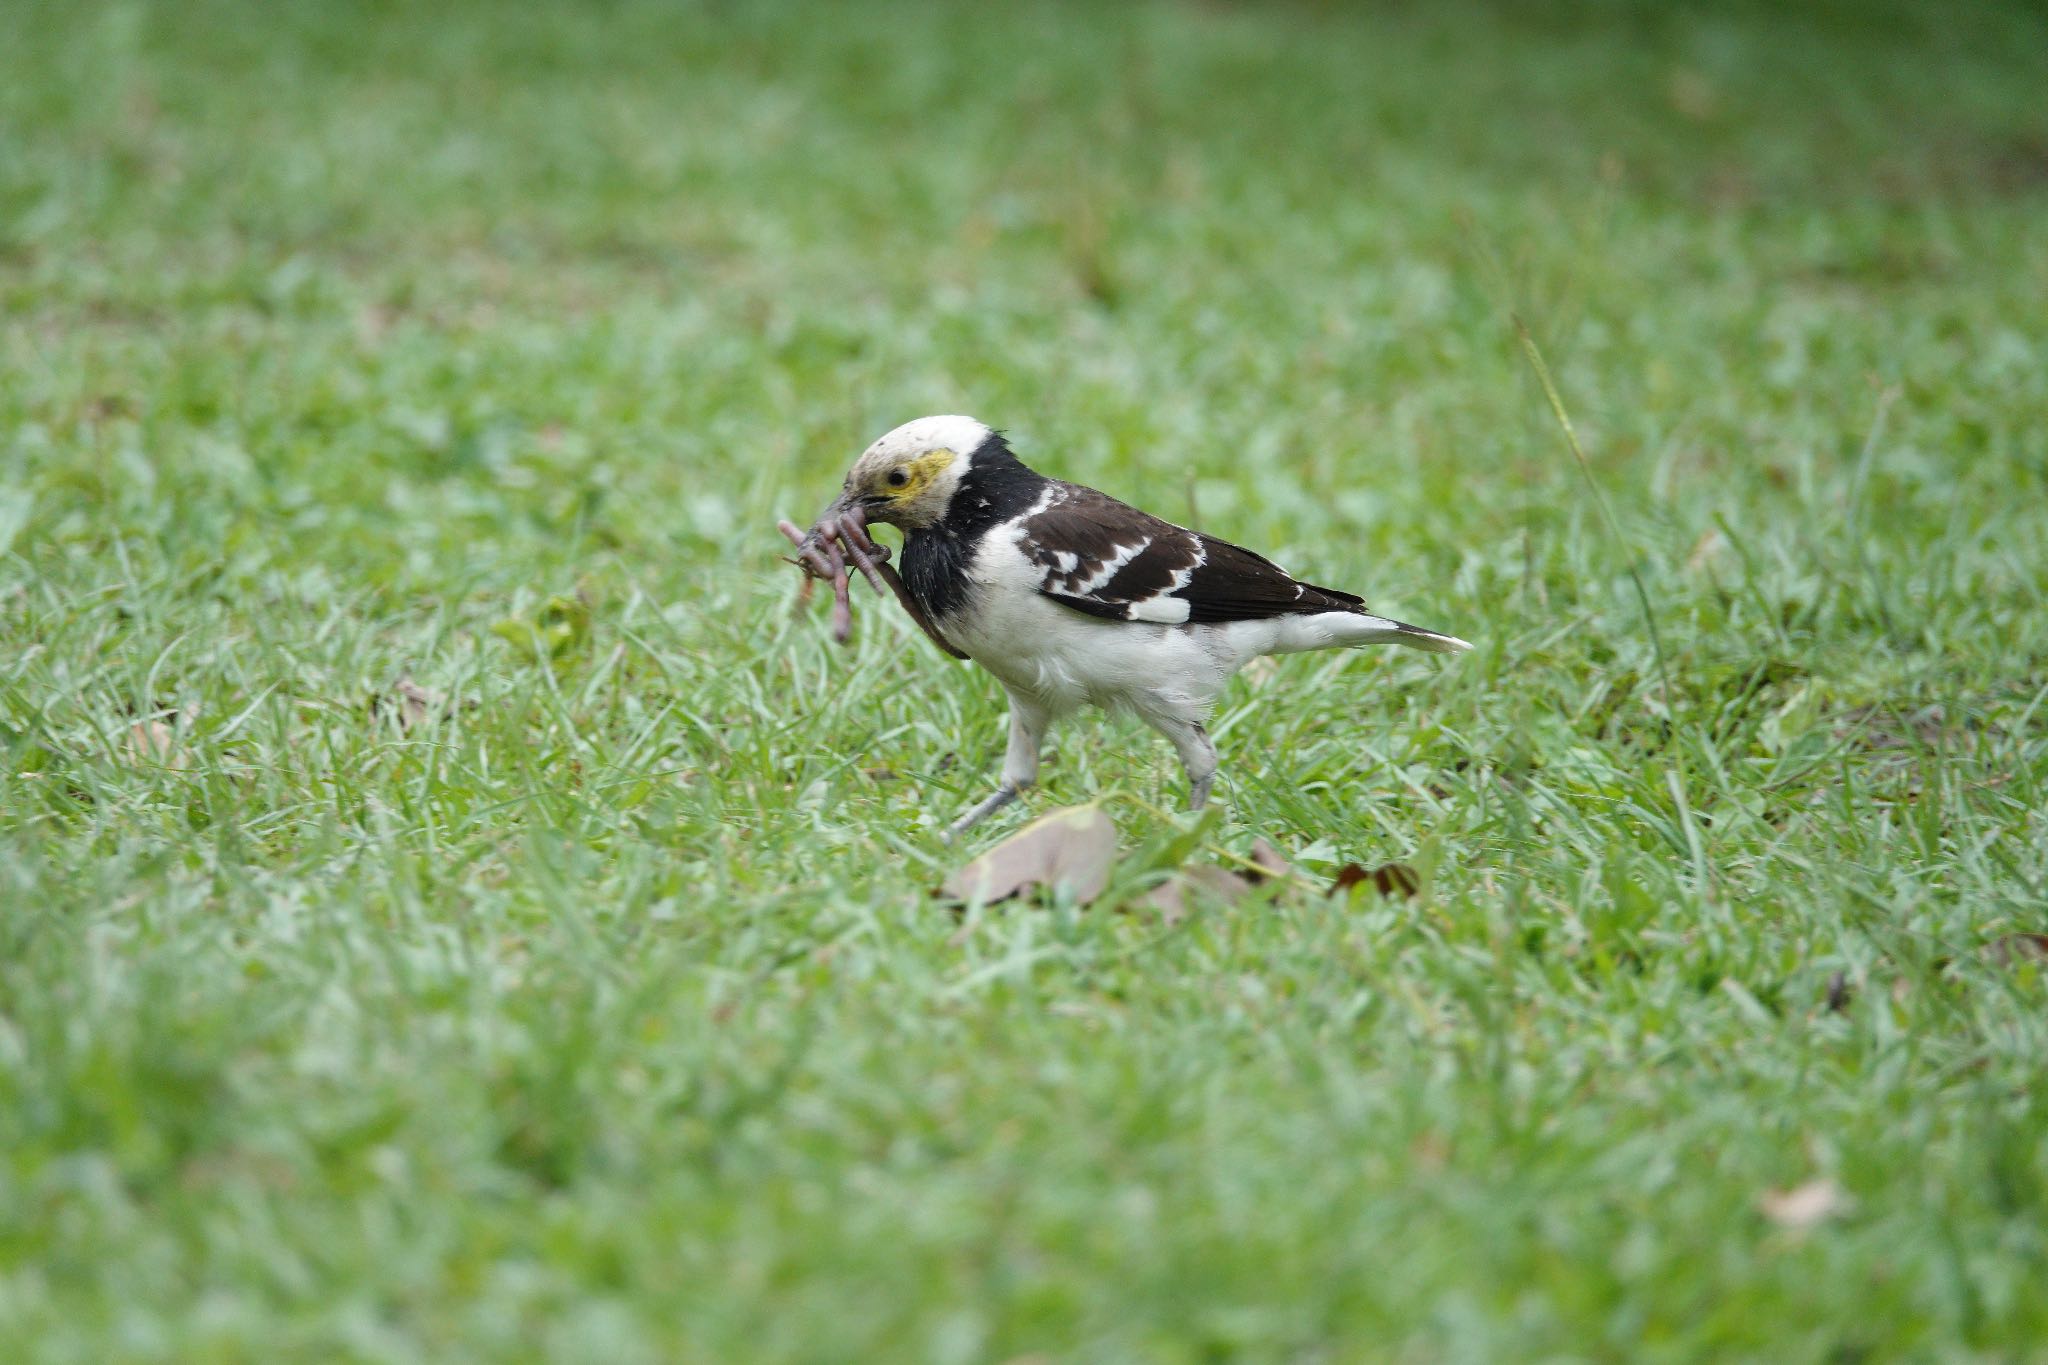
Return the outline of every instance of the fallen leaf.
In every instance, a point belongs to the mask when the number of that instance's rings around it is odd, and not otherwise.
[[[1758,1198],[1758,1209],[1773,1223],[1794,1232],[1804,1232],[1824,1220],[1847,1212],[1853,1203],[1831,1177],[1818,1177],[1786,1190],[1768,1190]]]
[[[1969,738],[1967,727],[1952,727],[1945,708],[1937,704],[1908,710],[1884,703],[1852,708],[1840,714],[1833,725],[1835,739],[1854,743],[1872,752],[1939,750],[1956,740]]]
[[[1853,992],[1848,983],[1845,973],[1838,971],[1830,976],[1827,986],[1825,1005],[1828,1012],[1839,1013],[1847,1008],[1853,996]]]
[[[1005,900],[1033,889],[1064,890],[1078,903],[1089,903],[1106,887],[1116,850],[1115,826],[1097,805],[1089,804],[1059,809],[1031,823],[956,870],[944,883],[941,893],[954,901],[990,903]]]
[[[440,699],[418,685],[409,677],[403,677],[395,684],[394,691],[399,699],[398,714],[402,725],[409,727],[419,724],[429,719],[440,705]]]
[[[1225,905],[1233,904],[1253,889],[1253,883],[1246,877],[1219,867],[1197,866],[1175,872],[1136,902],[1139,906],[1157,911],[1169,927],[1187,918],[1189,900],[1209,899]]]
[[[162,721],[150,720],[132,724],[128,733],[128,746],[131,756],[139,761],[173,771],[184,771],[190,767],[189,754],[178,744],[174,730]]]
[[[1411,899],[1419,893],[1421,884],[1419,875],[1408,865],[1401,863],[1389,863],[1373,870],[1372,877],[1376,890],[1383,896],[1398,896]]]
[[[1242,874],[1252,885],[1258,885],[1269,879],[1285,879],[1293,875],[1294,870],[1289,862],[1271,843],[1262,837],[1256,840],[1251,855],[1251,867]]]
[[[2006,966],[2024,962],[2048,963],[2048,933],[2015,933],[2003,936],[1989,943],[1983,950],[1986,958],[1995,965]]]
[[[408,676],[402,676],[392,687],[388,695],[373,696],[370,703],[373,713],[390,714],[395,717],[401,729],[409,730],[436,719],[444,713],[443,699],[421,687]]]
[[[1327,894],[1346,892],[1363,883],[1370,882],[1380,896],[1411,898],[1418,894],[1420,887],[1420,878],[1414,870],[1405,864],[1394,862],[1368,870],[1356,863],[1346,863],[1338,872]]]

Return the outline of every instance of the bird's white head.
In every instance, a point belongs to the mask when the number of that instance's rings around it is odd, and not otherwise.
[[[843,512],[859,508],[867,522],[887,523],[908,531],[930,527],[943,519],[976,450],[995,433],[986,424],[966,415],[941,415],[918,418],[893,429],[871,444],[853,464],[835,508]]]

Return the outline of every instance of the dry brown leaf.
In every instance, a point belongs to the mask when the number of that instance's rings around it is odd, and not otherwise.
[[[411,728],[432,719],[441,706],[441,699],[418,685],[409,676],[400,678],[393,688],[398,700],[397,714],[402,727]]]
[[[452,713],[444,697],[420,686],[408,676],[401,676],[392,686],[388,693],[372,694],[368,706],[373,716],[391,716],[402,730],[409,730],[444,719]]]
[[[1985,946],[1984,955],[1992,963],[1999,966],[2007,966],[2025,962],[2048,963],[2048,933],[2015,933],[2002,936]]]
[[[1769,1190],[1758,1197],[1758,1208],[1773,1224],[1801,1234],[1821,1222],[1848,1212],[1853,1202],[1831,1177],[1818,1177],[1786,1190]]]
[[[135,722],[128,731],[128,747],[131,757],[143,763],[175,771],[185,771],[191,766],[189,753],[178,743],[175,732],[170,726],[159,720]]]
[[[1189,901],[1213,900],[1224,905],[1234,904],[1252,889],[1253,883],[1244,876],[1214,866],[1196,866],[1177,871],[1135,903],[1142,907],[1156,910],[1167,925],[1175,925],[1187,917]]]
[[[1834,736],[1839,740],[1854,742],[1863,748],[1875,752],[1928,749],[1940,750],[1954,739],[1969,737],[1966,729],[1951,726],[1945,707],[1937,704],[1906,710],[1886,703],[1853,707],[1838,716],[1833,727]]]
[[[1853,998],[1853,990],[1850,986],[1844,972],[1838,971],[1831,975],[1827,984],[1825,1007],[1830,1013],[1838,1013],[1846,1010]]]
[[[1288,879],[1294,871],[1289,861],[1270,843],[1262,837],[1256,840],[1251,855],[1251,866],[1241,875],[1253,885],[1258,885],[1269,879]]]
[[[1338,872],[1327,894],[1347,892],[1356,886],[1369,882],[1381,896],[1412,898],[1420,891],[1420,877],[1409,865],[1393,862],[1369,870],[1356,863],[1346,863]]]
[[[954,901],[992,903],[1013,897],[1032,889],[1065,890],[1080,904],[1094,900],[1107,884],[1116,849],[1114,825],[1098,806],[1090,804],[1063,808],[1038,819],[956,870],[944,883],[941,894]]]

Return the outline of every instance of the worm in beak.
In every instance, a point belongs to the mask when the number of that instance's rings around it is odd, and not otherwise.
[[[852,629],[849,558],[878,594],[893,594],[920,629],[944,653],[955,658],[968,657],[944,639],[917,604],[889,563],[890,552],[867,535],[865,508],[843,499],[833,502],[806,533],[786,519],[778,522],[778,528],[794,547],[795,555],[790,561],[804,570],[807,591],[812,580],[827,580],[833,585],[832,631],[837,643],[849,642]]]
[[[826,510],[806,533],[784,519],[777,526],[795,548],[795,560],[809,578],[830,581],[833,592],[832,630],[835,640],[843,644],[850,640],[852,629],[848,559],[859,569],[879,596],[890,591],[878,567],[888,559],[888,551],[867,537],[865,511],[856,502],[850,505],[842,498]]]

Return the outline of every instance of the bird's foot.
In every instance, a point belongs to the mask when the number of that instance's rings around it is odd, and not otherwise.
[[[1019,788],[1005,782],[992,794],[967,812],[949,826],[942,837],[947,844],[955,842],[988,816],[1017,800],[1020,794]]]

